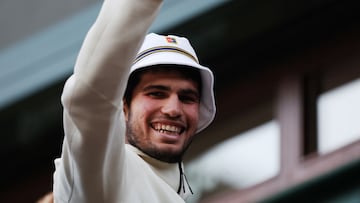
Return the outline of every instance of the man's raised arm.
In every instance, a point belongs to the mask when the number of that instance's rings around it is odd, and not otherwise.
[[[121,183],[124,146],[125,127],[124,122],[121,118],[121,103],[130,67],[148,29],[156,16],[162,0],[105,0],[98,17],[88,33],[85,39],[75,65],[74,73],[68,80],[65,85],[62,97],[62,101],[64,108],[64,127],[65,135],[61,158],[55,160],[56,170],[54,176],[54,196],[55,202],[116,202],[117,190]]]
[[[159,7],[162,0],[105,0],[98,17],[96,21],[88,33],[78,57],[75,68],[75,74],[77,77],[86,78],[90,85],[95,87],[106,96],[111,97],[115,100],[121,100],[122,92],[115,89],[118,85],[119,79],[123,79],[125,85],[128,70],[132,63],[136,53],[141,44],[146,32],[156,16]],[[120,88],[124,89],[123,84]],[[103,80],[107,80],[106,84]]]

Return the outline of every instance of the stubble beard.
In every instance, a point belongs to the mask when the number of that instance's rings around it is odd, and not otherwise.
[[[191,139],[183,148],[180,152],[172,152],[164,151],[160,149],[157,148],[155,144],[151,142],[151,139],[148,143],[144,143],[144,140],[145,136],[140,134],[143,134],[143,131],[140,130],[140,127],[136,127],[136,125],[130,121],[133,120],[129,117],[130,118],[128,122],[126,122],[126,135],[128,143],[137,148],[143,152],[151,157],[164,162],[170,163],[174,163],[181,162],[184,154],[187,149],[192,141]]]

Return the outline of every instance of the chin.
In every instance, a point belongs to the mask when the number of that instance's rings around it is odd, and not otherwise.
[[[180,146],[175,146],[168,144],[161,144],[156,147],[156,150],[153,150],[148,153],[152,157],[161,161],[172,163],[176,163],[177,162],[182,161],[183,153],[184,153],[183,148],[179,147]]]
[[[182,152],[183,148],[183,146],[178,144],[166,143],[161,143],[157,145],[158,150],[172,154],[177,154]]]

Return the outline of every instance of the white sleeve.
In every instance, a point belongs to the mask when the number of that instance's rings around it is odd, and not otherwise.
[[[150,25],[154,19],[160,7],[162,0],[105,0],[96,21],[86,36],[75,66],[74,73],[67,81],[63,90],[62,99],[64,110],[64,127],[65,135],[61,157],[55,160],[54,187],[54,194],[55,202],[116,202],[115,197],[117,186],[121,185],[122,169],[124,158],[124,139],[125,130],[121,102],[128,76],[129,69]]]

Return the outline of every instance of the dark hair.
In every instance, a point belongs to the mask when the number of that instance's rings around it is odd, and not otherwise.
[[[173,65],[161,64],[163,65],[158,65],[150,66],[142,68],[136,70],[130,74],[125,92],[123,98],[128,105],[132,104],[131,103],[133,91],[139,83],[142,75],[147,72],[172,72],[174,71],[180,73],[183,77],[191,80],[197,83],[199,92],[201,99],[202,89],[202,82],[200,73],[199,69],[190,67],[185,67],[181,65]]]

